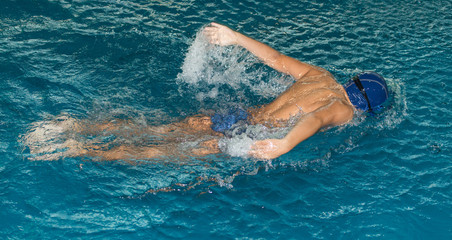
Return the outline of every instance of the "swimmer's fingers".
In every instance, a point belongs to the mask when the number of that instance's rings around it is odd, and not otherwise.
[[[251,150],[249,151],[249,155],[255,158],[264,159],[271,159],[271,157],[273,150],[272,143],[268,140],[263,140],[261,141],[257,141],[251,146]]]
[[[209,43],[217,45],[221,45],[220,42],[220,41],[217,36],[218,35],[216,35],[212,33],[205,33],[205,35],[207,38],[209,42]]]
[[[213,30],[215,29],[219,29],[223,27],[227,27],[226,26],[213,22],[212,22],[208,25],[210,26],[205,27],[205,29]]]
[[[208,40],[211,44],[222,45],[220,40],[220,36],[219,29],[215,27],[206,27],[204,30],[204,34],[207,38]]]
[[[267,140],[257,141],[251,146],[251,151],[250,149],[249,154],[253,157],[261,159],[272,159],[276,158],[280,156],[288,151],[287,146],[285,143],[285,140],[277,139],[265,139]]]
[[[235,32],[229,28],[220,24],[215,23],[211,23],[211,25],[207,27],[203,30],[204,35],[207,37],[210,43],[219,45],[224,46],[234,44],[236,44],[237,40],[236,41],[237,38]]]
[[[270,148],[272,144],[271,144],[270,140],[262,140],[258,141],[255,141],[253,145],[251,146],[251,150],[260,150]]]
[[[210,24],[210,25],[204,28],[206,29],[203,30],[212,31],[217,31],[223,29],[227,29],[232,30],[227,27],[223,25],[213,22],[211,23]]]
[[[254,158],[263,159],[264,159],[264,155],[262,151],[253,145],[251,148],[251,149],[248,153],[248,155]]]
[[[224,27],[226,26],[213,22],[211,22],[210,25],[214,27]]]
[[[251,151],[248,152],[248,155],[251,157],[259,159],[264,159],[263,155],[260,153],[261,152],[251,150]]]

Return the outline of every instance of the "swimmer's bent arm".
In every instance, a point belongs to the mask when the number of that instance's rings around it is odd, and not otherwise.
[[[286,136],[282,139],[267,139],[260,141],[256,141],[252,146],[249,154],[254,157],[264,159],[271,159],[276,158],[288,152],[301,142],[305,140],[313,135],[322,128],[328,126],[336,126],[350,121],[353,117],[353,110],[351,107],[344,104],[339,101],[335,101],[330,104],[306,115],[307,116],[301,118],[300,120]]]
[[[205,28],[204,32],[211,43],[224,46],[227,45],[238,45],[243,47],[252,53],[264,62],[264,63],[278,71],[292,76],[297,80],[305,76],[311,76],[323,73],[311,65],[300,61],[285,55],[265,44],[246,36],[227,27],[216,23],[211,23],[211,26]]]

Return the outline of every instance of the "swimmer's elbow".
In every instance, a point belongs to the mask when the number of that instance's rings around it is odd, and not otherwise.
[[[269,55],[267,60],[266,63],[271,67],[277,70],[278,71],[285,73],[284,70],[284,57],[286,57],[285,55],[277,51],[276,51]]]

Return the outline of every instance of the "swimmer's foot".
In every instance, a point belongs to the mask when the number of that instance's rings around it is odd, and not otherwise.
[[[54,123],[65,131],[69,131],[78,132],[82,130],[79,120],[76,119],[67,115],[60,115],[53,121]]]
[[[60,137],[64,130],[63,128],[50,122],[51,121],[42,121],[34,123],[33,122],[33,126],[29,131],[24,137],[24,143],[27,145],[34,145],[38,144],[39,145],[40,143],[54,140],[59,137]]]
[[[78,121],[70,116],[65,115],[61,115],[56,118],[52,120],[41,121],[33,123],[30,129],[21,139],[24,145],[29,148],[31,154],[36,155],[44,155],[53,154],[54,158],[58,158],[62,156],[60,149],[64,149],[71,145],[71,140],[65,140],[69,138],[73,138],[76,133],[80,129],[80,125]],[[54,152],[58,150],[58,153]]]
[[[57,144],[48,145],[38,148],[30,148],[30,152],[33,156],[28,159],[33,160],[49,161],[58,160],[67,157],[75,157],[87,154],[88,150],[85,147],[85,145],[73,139],[69,139],[63,143]]]
[[[62,115],[53,120],[47,121],[41,121],[33,123],[31,128],[28,132],[23,138],[25,145],[31,146],[36,145],[40,145],[44,142],[55,141],[60,139],[69,132],[73,132],[72,133],[80,131],[80,126],[79,122],[75,119],[66,115]]]

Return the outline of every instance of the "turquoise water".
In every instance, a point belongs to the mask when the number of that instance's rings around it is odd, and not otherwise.
[[[365,239],[450,239],[452,235],[452,142],[451,125],[452,5],[451,1],[268,1],[207,1],[22,0],[3,0],[0,11],[0,238],[13,239],[87,238],[92,239]],[[138,160],[100,162],[88,157],[60,158],[54,161],[33,161],[21,138],[39,121],[50,121],[63,114],[93,122],[127,119],[141,126],[174,122],[196,113],[221,109],[232,104],[248,107],[270,101],[290,84],[290,79],[269,69],[238,48],[207,48],[197,33],[210,21],[218,21],[271,45],[286,54],[330,70],[341,83],[362,70],[375,70],[385,76],[392,91],[391,106],[383,115],[373,119],[359,118],[351,124],[321,132],[285,155],[271,162],[261,162],[245,157],[237,147],[244,144],[241,138],[225,140],[226,152],[201,158],[183,157],[149,162]],[[165,189],[170,192],[148,193],[157,189]],[[138,138],[130,140],[142,143],[150,140]]]

